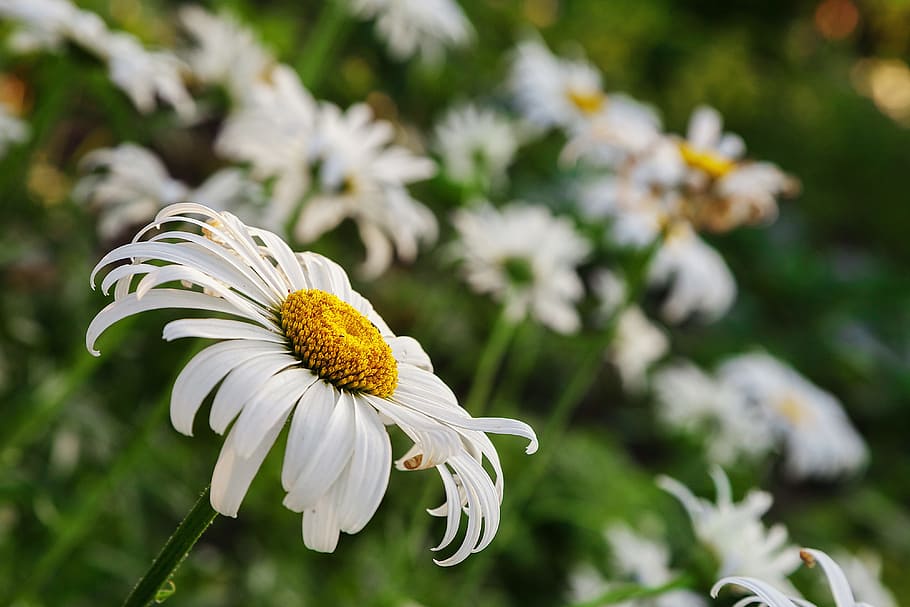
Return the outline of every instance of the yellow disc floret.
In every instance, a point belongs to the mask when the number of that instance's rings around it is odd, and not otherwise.
[[[305,365],[323,379],[341,389],[364,392],[385,398],[393,395],[398,379],[397,364],[390,347],[374,324],[349,304],[330,293],[315,288],[290,293],[280,308],[281,325],[294,351]]]
[[[586,91],[581,91],[574,89],[569,89],[565,92],[570,102],[582,112],[586,114],[594,114],[601,110],[606,101],[606,97],[604,93],[598,90]]]
[[[716,179],[724,176],[736,167],[736,163],[731,160],[710,152],[697,149],[684,142],[679,144],[679,150],[683,159],[690,167],[704,171],[711,177]]]

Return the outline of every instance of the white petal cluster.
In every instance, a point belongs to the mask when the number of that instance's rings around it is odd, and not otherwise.
[[[263,221],[272,230],[287,225],[296,237],[306,242],[314,240],[346,219],[354,220],[368,255],[362,271],[369,276],[377,276],[390,265],[394,254],[407,262],[415,259],[420,242],[433,242],[437,234],[436,219],[429,210],[410,196],[406,184],[432,177],[436,165],[430,160],[392,143],[396,131],[389,122],[374,119],[370,107],[359,103],[345,111],[327,102],[318,104],[300,82],[296,74],[286,66],[277,66],[271,71],[270,82],[256,83],[244,105],[229,117],[216,143],[219,153],[231,159],[250,163],[254,176],[261,179],[274,178],[272,202]]]
[[[750,576],[765,580],[780,591],[799,594],[787,578],[799,565],[798,551],[787,542],[787,530],[779,523],[767,529],[760,520],[772,504],[772,496],[765,491],[752,490],[738,503],[733,502],[729,480],[720,468],[713,468],[711,474],[716,490],[716,502],[697,497],[686,487],[674,479],[662,476],[657,481],[659,486],[676,497],[685,508],[691,520],[696,538],[714,554],[719,564],[718,576]]]
[[[12,114],[3,103],[0,103],[0,159],[4,156],[11,145],[24,142],[28,139],[30,132],[29,125],[24,121]]]
[[[514,125],[508,118],[491,109],[478,107],[472,103],[450,109],[435,128],[435,146],[440,156],[445,173],[451,180],[468,186],[485,184],[492,187],[500,185],[505,181],[507,169],[511,163],[519,145],[518,134]]]
[[[212,175],[196,189],[171,177],[161,160],[151,151],[138,145],[126,143],[113,148],[105,148],[92,151],[82,159],[81,168],[89,174],[81,178],[74,189],[73,196],[78,201],[89,204],[99,213],[98,232],[102,239],[109,240],[121,235],[125,230],[147,222],[162,208],[178,201],[191,200],[219,210],[231,209],[243,214],[244,209],[261,202],[262,194],[258,185],[251,181],[238,169],[223,169]]]
[[[646,386],[647,372],[651,365],[665,355],[669,349],[669,339],[663,330],[651,322],[638,306],[632,305],[624,310],[618,318],[614,337],[607,351],[607,358],[618,370],[624,387],[631,392],[641,391]]]
[[[498,527],[504,485],[498,455],[485,432],[514,434],[529,439],[528,453],[538,448],[533,430],[522,422],[500,418],[472,418],[458,403],[452,392],[431,370],[430,359],[414,339],[395,335],[366,299],[353,290],[345,272],[335,263],[315,253],[294,253],[276,234],[246,226],[231,214],[217,212],[200,205],[186,203],[168,206],[130,243],[112,251],[97,264],[91,279],[113,264],[101,282],[102,292],[113,290],[114,301],[98,313],[87,330],[86,347],[96,355],[95,342],[109,326],[128,316],[155,309],[186,309],[217,313],[209,318],[187,318],[169,322],[164,329],[165,340],[192,337],[216,340],[185,365],[172,388],[171,419],[176,430],[191,436],[196,415],[210,393],[214,393],[208,423],[219,435],[228,432],[212,476],[211,505],[222,514],[235,517],[251,482],[288,420],[290,424],[281,475],[286,507],[303,514],[302,531],[307,547],[328,553],[335,549],[340,532],[356,533],[370,520],[385,492],[392,463],[391,444],[384,425],[397,425],[415,444],[396,465],[403,470],[436,468],[443,481],[447,501],[430,513],[447,519],[446,531],[437,551],[450,545],[458,534],[463,512],[468,521],[460,547],[439,565],[453,565],[490,544]],[[305,366],[290,347],[280,321],[280,307],[289,294],[311,288],[331,294],[365,317],[389,346],[397,364],[398,383],[389,397],[337,388]],[[167,229],[171,224],[196,225],[202,232]]]
[[[109,30],[97,14],[77,8],[70,0],[0,0],[0,15],[14,20],[26,28],[29,33],[24,40],[31,40],[33,47],[54,48],[67,40],[81,47],[107,64],[111,81],[125,92],[140,112],[147,113],[156,108],[158,98],[173,107],[182,120],[191,120],[196,114],[195,103],[187,91],[183,79],[187,66],[173,54],[165,51],[149,51],[133,35]],[[21,48],[30,46],[27,41]]]
[[[658,417],[664,425],[702,438],[705,443],[708,459],[712,462],[725,465],[732,464],[739,458],[754,459],[771,451],[776,445],[775,437],[760,410],[754,407],[741,392],[709,375],[691,363],[679,361],[655,371],[652,383],[658,409]]]
[[[723,587],[729,585],[749,592],[752,596],[742,599],[739,604],[761,603],[771,607],[815,607],[815,605],[799,597],[789,596],[774,584],[769,583],[762,577],[730,576],[719,580],[711,590],[711,595],[716,598]],[[805,548],[799,551],[799,555],[808,566],[820,565],[826,575],[835,604],[839,607],[873,607],[857,600],[847,578],[839,565],[825,553],[819,550]],[[883,607],[875,603],[874,607]]]
[[[185,54],[185,59],[197,80],[208,85],[218,84],[224,87],[235,102],[242,102],[256,82],[268,78],[271,69],[276,63],[270,52],[263,48],[251,31],[229,15],[217,15],[210,13],[198,6],[183,6],[178,13],[180,21],[195,43]]]
[[[554,216],[543,206],[514,202],[498,210],[488,204],[457,211],[452,218],[459,239],[453,244],[455,255],[461,259],[465,279],[475,292],[489,294],[504,305],[508,317],[516,322],[529,316],[553,330],[562,333],[572,333],[580,328],[580,320],[576,305],[584,293],[583,284],[575,269],[589,255],[590,245],[576,231],[570,220]]]
[[[442,60],[445,49],[463,46],[470,42],[473,36],[473,29],[460,7],[454,0],[347,0],[351,13],[363,19],[374,19],[377,34],[386,45],[393,57],[403,60],[419,55],[422,60],[431,63],[438,63]]]
[[[786,455],[785,468],[793,478],[815,478],[828,479],[856,471],[864,465],[868,456],[866,445],[851,423],[839,401],[833,396],[819,388],[780,361],[764,353],[750,353],[728,359],[718,370],[718,376],[722,381],[740,392],[761,411],[768,424],[784,444]]]

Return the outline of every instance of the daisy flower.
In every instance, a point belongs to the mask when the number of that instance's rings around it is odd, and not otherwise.
[[[310,549],[332,553],[341,531],[355,534],[371,519],[386,489],[391,465],[391,444],[384,425],[398,425],[415,444],[395,464],[399,470],[437,469],[445,486],[446,503],[429,513],[447,519],[446,533],[436,550],[446,548],[458,533],[462,512],[467,514],[467,528],[461,546],[439,565],[453,565],[489,545],[498,527],[503,484],[498,455],[485,432],[514,434],[531,440],[527,452],[534,452],[538,446],[532,428],[518,421],[498,418],[473,418],[459,406],[453,392],[432,372],[431,361],[415,339],[395,335],[366,299],[352,289],[346,273],[335,263],[315,253],[294,253],[276,234],[244,225],[235,216],[188,202],[167,207],[132,241],[103,257],[91,275],[92,285],[100,271],[112,264],[129,261],[110,270],[100,284],[104,292],[114,289],[114,301],[98,313],[87,330],[86,347],[96,356],[95,341],[109,326],[128,316],[149,310],[171,308],[213,312],[219,317],[179,319],[164,326],[165,340],[194,337],[217,340],[188,362],[175,382],[171,402],[171,422],[180,433],[192,435],[194,418],[209,394],[215,392],[208,421],[215,432],[228,432],[213,473],[210,498],[215,511],[235,517],[249,485],[288,419],[290,423],[281,475],[286,508],[303,513],[303,540]],[[153,230],[176,223],[199,226],[203,234],[172,228],[140,241]],[[485,460],[495,473],[492,479],[483,465]]]
[[[347,0],[352,14],[363,19],[375,19],[376,31],[395,59],[404,60],[416,55],[430,63],[440,63],[445,48],[464,46],[473,38],[473,28],[455,0]]]
[[[817,478],[828,479],[847,473],[855,472],[865,464],[868,456],[866,445],[852,425],[841,404],[835,397],[819,388],[780,361],[764,353],[750,353],[728,359],[718,370],[718,375],[723,382],[741,392],[762,411],[779,438],[785,442],[786,456],[785,469],[794,478]]]
[[[0,103],[0,159],[5,155],[10,146],[27,141],[30,131],[28,123],[20,119],[10,112],[5,104]]]
[[[529,315],[556,332],[571,333],[580,329],[580,318],[575,306],[584,294],[583,284],[576,271],[576,266],[584,260],[590,251],[590,245],[577,233],[570,220],[553,216],[545,207],[514,202],[498,210],[487,203],[474,208],[455,211],[452,221],[459,237],[453,247],[455,255],[462,260],[462,267],[466,281],[475,292],[488,294],[504,305],[506,317],[517,323]]]
[[[612,242],[623,247],[642,248],[653,244],[661,235],[670,218],[668,211],[664,202],[652,189],[624,175],[609,175],[585,181],[578,190],[579,212],[590,220],[608,220],[607,236]]]
[[[19,25],[9,43],[11,48],[18,52],[28,52],[45,49],[55,50],[60,47],[66,38],[68,25],[78,10],[69,0],[0,0],[0,17],[16,21]]]
[[[741,502],[733,503],[729,480],[720,468],[714,467],[711,472],[716,491],[716,503],[694,496],[689,489],[674,479],[663,476],[657,478],[658,485],[678,499],[686,510],[691,520],[697,539],[713,553],[719,564],[718,576],[752,576],[766,581],[779,591],[798,594],[787,578],[799,565],[798,553],[787,541],[787,532],[783,525],[778,524],[766,529],[760,520],[772,504],[771,494],[752,489]]]
[[[163,207],[182,200],[193,199],[213,208],[251,211],[250,206],[262,199],[262,192],[258,185],[247,179],[240,169],[223,169],[214,174],[195,190],[184,183],[171,177],[160,159],[152,152],[138,145],[127,143],[116,147],[95,150],[86,155],[81,162],[81,169],[92,172],[80,179],[73,192],[73,197],[96,208],[99,213],[98,233],[104,240],[110,240],[122,234],[125,230],[147,222]]]
[[[323,103],[319,109],[310,150],[310,160],[315,169],[313,189],[293,229],[295,236],[304,242],[313,241],[348,217],[356,224],[368,256],[362,267],[363,274],[372,278],[383,272],[392,263],[393,251],[406,263],[415,260],[420,242],[431,243],[437,238],[437,221],[429,209],[411,197],[405,186],[410,183],[426,179],[436,174],[435,163],[426,157],[416,155],[403,147],[391,144],[395,130],[389,122],[373,119],[372,110],[365,104],[357,104],[344,111],[329,103]]]
[[[742,393],[719,381],[689,362],[679,361],[658,370],[654,375],[652,383],[657,404],[658,417],[664,425],[703,439],[709,460],[723,465],[732,464],[739,457],[753,459],[772,450],[776,444],[775,437],[764,416],[749,403]],[[750,440],[743,440],[746,435]]]
[[[638,306],[631,305],[622,312],[618,319],[614,336],[607,351],[607,359],[617,368],[624,388],[632,392],[640,391],[646,386],[648,368],[669,350],[669,340],[665,332],[650,321]]]
[[[661,125],[660,117],[653,108],[621,93],[611,93],[605,97],[602,109],[590,116],[586,125],[575,132],[563,151],[561,158],[564,162],[572,162],[583,159],[600,166],[619,168],[625,163],[649,152],[660,139]]]
[[[215,15],[197,6],[183,6],[178,13],[180,21],[195,43],[194,47],[187,51],[185,59],[196,79],[205,84],[217,84],[224,87],[235,102],[242,102],[248,94],[253,84],[268,77],[275,60],[270,53],[261,46],[254,34],[235,19],[227,15]]]
[[[528,121],[542,128],[558,127],[573,130],[603,109],[606,102],[600,72],[592,65],[583,59],[571,60],[558,58],[539,40],[529,40],[519,44],[515,51],[509,79],[509,85],[518,108]]]
[[[720,579],[711,589],[711,595],[716,599],[722,587],[730,585],[747,590],[753,595],[741,600],[738,604],[747,604],[762,603],[770,607],[815,607],[815,605],[799,597],[789,597],[776,586],[767,582],[760,576],[751,577],[731,576]],[[807,566],[813,567],[817,564],[821,566],[827,578],[835,604],[839,607],[871,607],[865,603],[858,602],[855,598],[849,582],[840,566],[824,552],[806,548],[799,551],[799,556]]]
[[[435,146],[439,153],[446,175],[454,181],[468,186],[478,184],[496,187],[506,180],[506,171],[513,159],[519,144],[518,135],[514,126],[508,118],[490,109],[479,108],[471,103],[450,109],[435,128]]]

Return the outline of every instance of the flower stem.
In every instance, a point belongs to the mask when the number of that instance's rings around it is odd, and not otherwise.
[[[134,588],[123,604],[123,607],[144,607],[160,597],[159,593],[170,580],[176,570],[206,529],[211,525],[218,513],[210,505],[210,486],[207,486],[193,507],[161,550],[149,569]]]
[[[313,91],[319,84],[322,77],[326,72],[325,67],[331,63],[332,56],[342,41],[346,30],[351,24],[351,20],[348,16],[343,0],[330,0],[324,4],[318,19],[310,32],[308,41],[301,54],[302,60],[297,65],[301,80],[308,90]]]
[[[504,307],[489,335],[479,359],[472,384],[463,406],[472,416],[477,417],[482,415],[490,398],[493,382],[501,365],[502,360],[516,329],[517,324],[508,318]]]

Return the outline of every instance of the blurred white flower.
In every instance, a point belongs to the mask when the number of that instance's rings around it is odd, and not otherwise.
[[[159,158],[152,152],[140,146],[127,143],[114,148],[106,148],[95,150],[85,156],[80,167],[89,174],[81,178],[74,189],[73,196],[76,200],[92,205],[99,212],[98,232],[103,239],[110,240],[122,234],[125,230],[148,221],[165,205],[184,200],[191,200],[219,209],[246,210],[262,201],[261,188],[246,178],[240,169],[224,169],[215,173],[195,190],[179,180],[173,179]]]
[[[603,91],[600,72],[587,61],[562,59],[554,56],[544,44],[537,40],[528,40],[519,44],[515,50],[509,81],[509,85],[518,108],[527,120],[541,127],[560,127],[573,131],[603,109],[607,98]]]
[[[28,123],[12,114],[7,108],[5,104],[0,103],[0,159],[4,156],[11,145],[23,142],[27,140],[30,134],[30,129]]]
[[[230,15],[215,15],[198,6],[183,6],[179,13],[180,21],[195,42],[195,46],[186,52],[186,60],[196,78],[202,83],[221,85],[227,90],[234,102],[241,102],[247,97],[255,83],[268,79],[270,70],[276,63],[270,52],[264,49],[251,31]]]
[[[616,244],[627,247],[642,248],[653,244],[661,235],[670,218],[667,202],[650,188],[625,175],[607,175],[583,182],[578,189],[579,212],[587,218],[594,220],[609,220],[608,237]]]
[[[353,290],[343,268],[315,253],[295,253],[274,233],[246,226],[230,213],[220,213],[193,203],[168,206],[129,243],[102,257],[91,276],[116,263],[100,283],[105,294],[113,287],[115,300],[98,313],[86,332],[86,346],[94,355],[97,338],[111,325],[128,316],[155,309],[183,308],[217,313],[217,317],[179,319],[164,327],[165,340],[192,337],[217,340],[185,365],[173,387],[170,418],[177,431],[192,436],[194,418],[209,394],[214,393],[208,422],[219,435],[229,429],[211,481],[211,506],[224,515],[235,517],[255,474],[290,418],[282,475],[286,508],[303,513],[303,542],[314,551],[333,552],[341,532],[356,533],[372,518],[386,490],[392,462],[390,438],[383,424],[398,425],[415,444],[395,465],[400,470],[437,469],[445,486],[446,502],[430,514],[447,518],[446,532],[437,550],[450,545],[458,533],[463,512],[469,521],[460,547],[439,565],[454,565],[490,544],[498,527],[503,486],[498,455],[486,432],[513,434],[529,439],[528,453],[538,448],[533,430],[523,422],[501,418],[473,418],[459,406],[453,392],[433,373],[429,358],[413,338],[396,336],[367,300]],[[172,223],[197,225],[203,234],[170,228]],[[157,229],[164,230],[144,242],[141,237]],[[175,282],[191,285],[186,288],[168,287]],[[483,466],[487,462],[495,478]]]
[[[46,49],[57,49],[66,38],[68,24],[79,10],[68,0],[0,0],[0,17],[17,21],[19,26],[14,32],[9,44],[15,52],[29,52]]]
[[[570,220],[554,216],[544,206],[513,202],[499,210],[485,203],[475,208],[456,210],[452,220],[458,234],[458,241],[453,245],[456,256],[463,260],[463,272],[468,283],[477,293],[487,293],[504,305],[506,315],[515,323],[529,316],[551,329],[561,333],[572,333],[580,328],[580,320],[576,305],[585,292],[576,270],[577,265],[585,259],[591,246],[578,234]]]
[[[689,223],[677,222],[668,230],[653,259],[648,271],[648,282],[652,285],[667,285],[669,290],[661,307],[661,314],[666,321],[675,324],[694,316],[705,322],[715,321],[727,312],[735,300],[737,289],[734,277],[720,254],[701,239]]]
[[[620,93],[612,93],[605,95],[601,110],[591,115],[584,128],[577,129],[564,150],[561,157],[563,161],[576,161],[581,158],[598,165],[619,168],[626,162],[649,152],[660,141],[661,121],[655,109]]]
[[[747,577],[743,576],[730,576],[719,580],[711,589],[711,595],[716,599],[722,586],[731,585],[738,589],[747,591],[753,595],[743,599],[738,604],[762,603],[770,607],[815,607],[815,605],[799,597],[788,596],[777,585],[768,583],[762,576]],[[836,562],[823,552],[807,548],[799,551],[799,556],[811,568],[817,564],[821,566],[827,578],[835,604],[839,607],[871,607],[865,603],[858,602],[855,598],[849,582]]]
[[[375,29],[395,59],[403,60],[419,54],[422,60],[432,63],[440,62],[447,47],[465,46],[473,38],[473,29],[460,7],[454,0],[347,0],[352,13],[362,19],[375,19]]]
[[[779,523],[767,529],[760,520],[773,503],[770,493],[753,489],[738,503],[732,502],[732,491],[727,477],[719,467],[713,467],[711,473],[716,489],[716,503],[694,496],[689,489],[674,479],[664,476],[658,477],[657,482],[659,486],[677,498],[685,508],[691,520],[696,538],[713,553],[719,564],[718,576],[751,576],[768,581],[775,589],[795,595],[799,594],[787,578],[799,565],[799,557],[796,548],[787,543],[787,530]]]
[[[623,277],[614,271],[607,269],[599,269],[590,276],[590,284],[591,290],[598,302],[598,312],[600,319],[605,321],[613,316],[627,301],[627,284]]]
[[[304,242],[309,242],[337,226],[343,219],[350,218],[355,222],[366,250],[367,259],[361,268],[365,276],[374,277],[383,272],[391,263],[394,250],[398,257],[407,262],[415,260],[420,242],[431,243],[437,238],[437,222],[431,211],[410,196],[405,185],[434,176],[436,169],[433,161],[392,143],[394,128],[389,122],[373,119],[372,110],[366,104],[357,104],[344,111],[329,103],[323,103],[319,108],[315,131],[310,149],[310,160],[314,167],[313,189],[294,227],[294,234]]]
[[[718,376],[724,382],[745,395],[763,412],[778,435],[786,444],[786,470],[793,478],[830,478],[856,471],[864,465],[867,459],[867,448],[862,438],[853,427],[842,406],[835,397],[819,388],[780,361],[764,353],[750,353],[729,358],[718,370]]]
[[[605,534],[617,572],[622,576],[628,578],[644,587],[659,587],[672,581],[679,574],[670,569],[670,551],[666,544],[640,534],[634,531],[625,524],[617,523],[607,528]],[[699,594],[688,590],[673,590],[661,594],[653,598],[625,601],[616,604],[625,607],[702,607],[707,603]]]
[[[735,462],[738,457],[753,459],[772,450],[775,445],[775,436],[765,417],[756,407],[752,406],[741,392],[708,375],[688,361],[678,361],[658,370],[654,375],[652,383],[656,399],[658,417],[667,426],[701,438],[711,462],[727,465]]]
[[[898,607],[898,603],[891,591],[882,584],[881,580],[882,564],[880,556],[868,551],[862,551],[855,555],[840,551],[835,555],[835,559],[840,565],[858,601],[877,607]]]
[[[508,118],[493,110],[466,104],[449,110],[435,128],[435,146],[441,157],[445,172],[454,182],[469,185],[499,186],[505,181],[507,168],[511,163],[519,144],[517,131]]]
[[[594,600],[601,596],[608,591],[609,585],[604,577],[599,570],[589,563],[583,563],[573,567],[569,572],[568,583],[568,599],[570,604],[581,603],[586,603]]]
[[[607,358],[618,370],[624,388],[631,392],[641,391],[646,386],[647,372],[651,365],[665,355],[669,348],[669,340],[665,332],[650,321],[638,306],[631,305],[622,312],[617,322],[614,336],[607,350]]]

